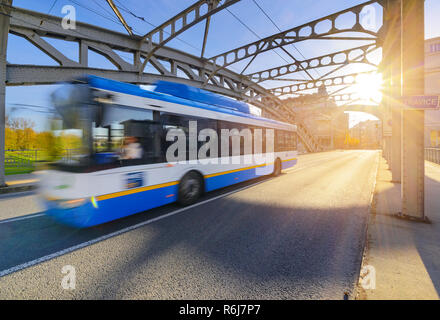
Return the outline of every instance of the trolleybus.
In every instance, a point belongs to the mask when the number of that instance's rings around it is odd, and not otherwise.
[[[248,104],[183,84],[159,81],[153,91],[145,90],[138,86],[93,76],[86,76],[64,83],[52,94],[51,99],[57,114],[58,129],[53,132],[58,137],[75,140],[79,145],[76,152],[51,164],[51,168],[42,173],[39,190],[46,208],[46,213],[62,223],[77,227],[90,227],[177,201],[184,206],[192,204],[204,193],[265,175],[279,175],[281,170],[294,166],[297,160],[297,143],[296,126],[252,114]],[[251,132],[251,145],[245,137]]]

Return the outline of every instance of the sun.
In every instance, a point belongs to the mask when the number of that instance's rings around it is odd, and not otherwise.
[[[369,101],[377,103],[380,103],[382,99],[382,87],[383,81],[382,74],[378,73],[371,74],[359,74],[356,78],[356,83],[353,87],[354,91],[359,97],[362,100]]]

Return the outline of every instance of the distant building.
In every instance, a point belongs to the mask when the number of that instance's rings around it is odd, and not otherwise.
[[[349,133],[350,131],[350,137],[359,140],[359,148],[368,149],[376,149],[380,148],[382,139],[382,125],[380,120],[366,120],[368,121],[363,121],[350,128]]]
[[[425,94],[440,95],[440,37],[429,39],[425,41]],[[425,147],[440,147],[440,111],[425,111]]]
[[[349,115],[338,109],[338,108],[334,103],[329,101],[320,103],[310,104],[318,96],[314,95],[309,95],[312,97],[302,97],[302,99],[286,99],[286,105],[295,110],[297,119],[301,121],[324,149],[339,149],[345,147],[345,140],[348,133],[349,123]]]

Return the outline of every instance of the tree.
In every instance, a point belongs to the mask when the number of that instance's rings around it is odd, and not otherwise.
[[[12,118],[7,117],[6,127],[5,134],[5,144],[7,149],[17,149],[22,150],[26,149],[35,148],[35,139],[36,135],[34,129],[35,123],[31,120],[23,118]]]

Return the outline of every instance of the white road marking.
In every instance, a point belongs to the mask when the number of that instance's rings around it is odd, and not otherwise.
[[[0,224],[2,224],[17,221],[29,219],[34,218],[45,215],[44,213],[36,213],[38,214],[33,214],[20,217],[11,218],[3,220],[0,221]]]

